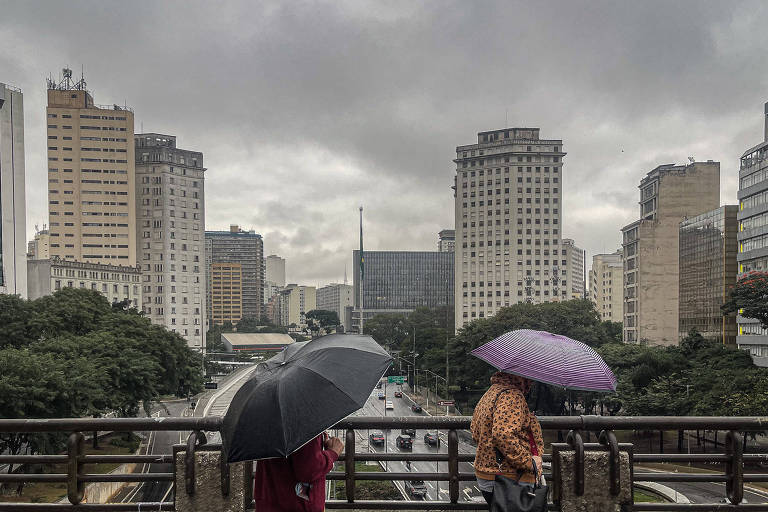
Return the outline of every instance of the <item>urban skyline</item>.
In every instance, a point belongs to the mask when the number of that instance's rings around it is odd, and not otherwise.
[[[288,72],[276,62],[284,57],[262,55],[257,44],[218,49],[233,53],[230,59],[201,59],[198,86],[177,91],[175,75],[143,57],[151,47],[168,47],[167,31],[152,31],[145,16],[140,18],[148,33],[135,49],[144,66],[159,78],[151,88],[123,71],[135,63],[133,54],[120,63],[98,59],[102,48],[79,43],[80,34],[72,34],[74,46],[42,51],[78,9],[53,6],[36,19],[23,5],[9,5],[9,19],[14,19],[11,39],[44,23],[47,34],[39,40],[24,40],[15,54],[0,54],[0,61],[11,82],[25,90],[29,190],[42,186],[44,121],[39,112],[44,101],[43,78],[68,62],[77,72],[82,63],[100,101],[134,106],[137,131],[175,132],[190,147],[202,149],[217,178],[209,190],[208,229],[218,230],[235,221],[264,235],[265,251],[290,258],[289,282],[340,282],[347,250],[355,244],[354,218],[358,203],[366,204],[368,240],[379,249],[431,250],[431,234],[443,228],[451,215],[446,179],[451,173],[445,150],[464,141],[467,133],[511,125],[533,124],[568,141],[570,181],[564,183],[563,208],[569,212],[562,231],[591,254],[608,252],[620,242],[617,228],[632,221],[634,198],[625,184],[637,182],[648,169],[662,162],[683,162],[689,156],[714,158],[724,163],[721,196],[724,205],[736,193],[738,157],[755,139],[750,135],[759,123],[751,113],[763,100],[759,77],[734,83],[721,78],[704,82],[680,71],[674,63],[696,66],[706,55],[699,48],[715,46],[723,51],[710,62],[714,76],[731,76],[735,65],[750,54],[740,36],[765,6],[747,10],[695,9],[693,23],[684,1],[663,15],[642,4],[602,13],[622,27],[621,19],[652,19],[660,32],[655,44],[674,49],[661,63],[647,60],[647,36],[632,26],[619,60],[612,54],[583,63],[560,95],[552,83],[522,94],[496,93],[490,84],[510,79],[509,71],[526,58],[516,51],[507,56],[495,41],[472,66],[473,75],[481,69],[492,69],[492,79],[458,111],[451,105],[458,92],[437,81],[416,84],[435,95],[435,107],[419,101],[419,91],[407,86],[393,96],[397,105],[416,100],[411,114],[395,116],[370,130],[360,129],[361,106],[381,97],[382,87],[343,88],[343,95],[327,86],[328,73],[311,64],[312,56],[327,64],[341,43],[334,39],[318,45],[314,28],[280,52],[318,47],[298,59],[310,72],[304,85],[329,98],[329,103],[303,101],[287,114],[283,92],[272,105],[241,108],[260,94],[244,93],[245,83],[263,93]],[[321,13],[323,22],[344,29],[349,11],[355,19],[380,16],[384,33],[431,16],[440,16],[450,26],[460,23],[468,8],[455,4],[453,16],[423,7],[401,7],[366,13],[343,5]],[[572,50],[558,41],[575,33],[559,21],[529,42],[545,57],[529,64],[532,76],[540,78],[561,53],[564,61]],[[436,48],[456,58],[464,58],[463,51],[432,33],[407,37],[408,48],[425,47],[414,60],[429,66],[421,76],[441,73],[424,55]],[[92,12],[104,27],[125,27],[122,33],[131,32],[138,15],[117,7],[114,13]],[[308,199],[288,210],[276,195],[297,167],[298,158],[306,161],[299,180],[291,180],[294,194]],[[577,38],[578,53],[604,55],[598,48],[612,48],[619,35],[611,29],[592,41]],[[45,222],[44,199],[29,194],[28,239],[33,238],[32,226]],[[266,78],[237,77],[243,60],[265,60]],[[487,11],[478,12],[479,22],[517,26],[512,10],[501,9],[492,20]],[[611,92],[595,86],[597,93],[581,94],[600,76],[603,63],[611,67]],[[352,114],[335,128],[328,124],[329,114],[343,98]],[[283,163],[286,132],[302,133],[299,148]],[[393,220],[404,223],[406,217],[420,219],[409,232],[395,236],[386,226]],[[206,14],[193,9],[168,16],[175,25]],[[181,112],[173,124],[167,121],[187,103],[206,107],[205,113]],[[214,84],[226,84],[229,100],[210,96]],[[568,4],[557,9],[558,21],[582,10]],[[264,21],[278,28],[285,20],[279,13],[265,13]],[[259,123],[240,121],[249,110],[261,111]],[[647,93],[637,88],[637,69],[644,69]],[[380,179],[375,191],[366,186],[372,172]],[[304,20],[315,14],[299,7],[294,16]],[[233,3],[225,11],[236,18],[241,7]],[[426,119],[430,119],[430,138],[421,137]],[[347,74],[332,81],[359,84]],[[487,65],[500,57],[506,65],[493,68]],[[730,44],[720,36],[723,32],[736,34]],[[368,61],[380,62],[384,55],[376,51]],[[22,56],[35,52],[34,67]],[[677,87],[668,88],[672,68]],[[681,37],[677,26],[686,25],[687,37]],[[403,80],[399,72],[384,84]],[[298,119],[312,129],[297,129]],[[332,178],[344,177],[344,188]],[[238,125],[238,135],[233,137],[232,125]],[[249,30],[248,40],[259,39]],[[312,219],[311,227],[299,220]],[[545,14],[526,14],[536,19]]]

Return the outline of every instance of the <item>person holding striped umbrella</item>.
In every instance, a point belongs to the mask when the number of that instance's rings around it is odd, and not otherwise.
[[[478,486],[492,510],[546,510],[546,487],[537,488],[542,465],[543,442],[540,424],[529,408],[526,399],[533,380],[573,390],[592,391],[616,391],[616,378],[600,356],[589,346],[573,339],[543,331],[523,329],[508,332],[473,350],[472,354],[500,370],[492,375],[490,387],[477,404],[472,418],[471,429],[472,435],[477,444],[475,467]]]

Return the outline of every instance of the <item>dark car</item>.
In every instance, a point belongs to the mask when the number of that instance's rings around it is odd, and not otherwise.
[[[419,480],[414,481],[407,481],[405,484],[405,489],[408,494],[412,497],[425,498],[427,494],[427,490],[426,486],[423,481]]]
[[[410,436],[411,437],[415,438],[416,434],[416,429],[412,428],[404,428],[402,429],[401,430],[401,434]]]
[[[394,394],[395,397],[398,398],[402,398],[402,392],[400,391],[396,391]]]
[[[381,445],[383,446],[385,442],[385,438],[383,433],[381,432],[372,432],[369,437],[369,441],[371,445]]]
[[[416,413],[420,413],[422,412],[422,408],[421,406],[417,404],[413,404],[411,407],[411,410]]]
[[[376,386],[376,389],[381,389],[382,387],[382,383],[383,382],[379,381]]]
[[[424,434],[424,443],[431,446],[440,446],[440,440],[437,434],[428,432]]]
[[[396,444],[398,448],[406,450],[412,450],[413,446],[413,438],[405,435],[401,435],[396,438]]]

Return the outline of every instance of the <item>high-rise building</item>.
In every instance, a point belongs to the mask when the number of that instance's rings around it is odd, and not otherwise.
[[[768,224],[768,102],[764,107],[764,141],[746,150],[741,157],[739,175],[739,235],[738,270],[740,274],[752,271],[768,272],[768,236],[765,229]],[[768,331],[762,328],[758,320],[738,316],[738,329],[737,344],[739,348],[749,350],[756,364],[762,366],[768,366]]]
[[[561,244],[562,214],[562,168],[564,153],[560,139],[539,139],[539,128],[511,128],[478,133],[478,143],[456,147],[455,209],[456,243],[455,286],[455,324],[457,328],[477,318],[491,317],[502,307],[523,301],[538,302],[569,299],[571,295],[570,283],[566,276],[568,261]]]
[[[23,94],[19,89],[0,82],[0,293],[15,294],[27,297],[26,241],[25,175]]]
[[[137,249],[136,258],[143,270],[142,310],[152,322],[182,335],[191,347],[203,349],[205,344],[206,306],[204,252],[205,228],[203,153],[177,148],[175,136],[152,133],[135,134],[136,176],[135,203],[137,221],[136,226]]]
[[[291,327],[305,328],[307,326],[306,317],[307,312],[317,309],[316,304],[316,288],[311,286],[302,286],[294,284],[288,284],[280,293],[280,325]]]
[[[272,297],[279,293],[285,286],[286,282],[285,263],[285,259],[275,255],[268,255],[264,260],[264,273],[265,279],[263,289],[263,304],[266,305]]]
[[[318,288],[316,292],[316,301],[317,309],[332,311],[337,312],[340,323],[344,324],[345,308],[354,305],[353,290],[353,286],[345,284],[332,283],[326,286]]]
[[[262,315],[262,305],[264,276],[263,271],[263,246],[262,237],[253,230],[247,231],[243,230],[237,225],[231,225],[229,231],[205,231],[205,248],[208,319],[209,326],[230,322],[235,325],[243,317],[260,319]]]
[[[592,267],[589,272],[589,295],[602,321],[622,322],[623,295],[623,253],[620,248],[617,252],[609,254],[599,254],[593,255]]]
[[[571,285],[571,294],[570,298],[575,299],[582,299],[586,298],[585,292],[586,288],[585,263],[585,250],[577,247],[573,239],[562,238],[563,249],[567,257],[567,268],[566,279]]]
[[[455,230],[449,229],[443,229],[438,234],[438,252],[455,252]]]
[[[453,307],[454,287],[454,253],[430,251],[364,251],[363,305],[365,320],[369,319],[377,314],[386,313],[398,313],[407,314],[419,307],[438,308],[447,308],[446,313]],[[354,273],[354,305],[350,322],[351,331],[359,331],[360,323],[360,271]],[[359,250],[353,250],[353,268],[359,268]]]
[[[27,248],[27,259],[32,260],[49,259],[50,255],[49,251],[50,237],[48,229],[44,226],[42,230],[36,230],[33,240],[29,240]]]
[[[640,182],[640,219],[622,228],[624,269],[623,340],[630,343],[645,343],[653,345],[674,345],[678,343],[679,316],[679,224],[685,219],[719,207],[720,163],[711,161],[681,165],[667,164],[659,166],[647,174]]]
[[[716,339],[729,346],[736,347],[737,326],[735,314],[722,315],[721,307],[728,297],[729,291],[736,282],[738,270],[737,258],[738,248],[738,205],[727,205],[685,220],[679,224],[679,339],[686,337],[691,329],[695,329],[706,338]]]
[[[86,88],[85,79],[73,82],[71,70],[65,69],[63,81],[48,80],[47,133],[50,255],[67,260],[127,266],[136,265],[136,228],[134,146],[134,115],[130,108],[118,105],[98,106]]]

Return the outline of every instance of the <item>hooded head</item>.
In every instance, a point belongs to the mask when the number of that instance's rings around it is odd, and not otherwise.
[[[512,387],[522,390],[523,395],[527,395],[531,388],[532,384],[532,380],[516,375],[500,371],[493,374],[490,379],[492,384],[500,384],[506,387]]]

